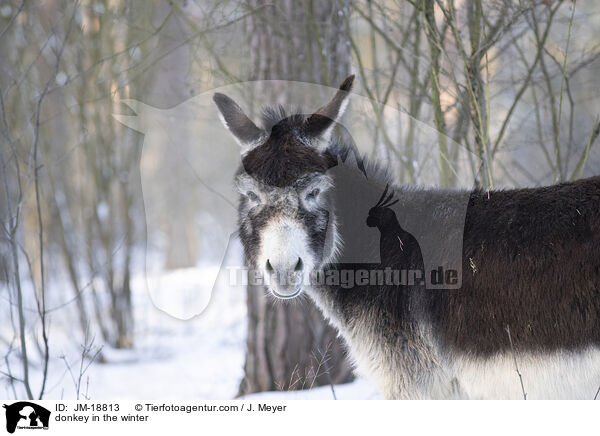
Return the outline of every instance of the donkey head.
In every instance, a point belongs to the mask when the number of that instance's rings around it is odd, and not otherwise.
[[[366,223],[369,227],[376,227],[380,228],[390,221],[395,219],[396,216],[391,207],[399,201],[397,199],[393,201],[394,193],[392,190],[388,195],[389,185],[386,185],[385,189],[376,205],[370,209],[368,215]]]
[[[265,111],[263,128],[257,127],[234,101],[222,94],[215,94],[214,98],[224,123],[241,146],[242,164],[236,176],[236,185],[240,195],[238,211],[239,215],[240,237],[243,245],[248,266],[262,273],[272,294],[279,298],[292,298],[300,294],[311,273],[333,258],[337,238],[333,208],[328,198],[328,190],[332,185],[332,179],[325,173],[337,160],[326,151],[330,135],[336,121],[342,114],[347,103],[347,96],[352,87],[354,76],[349,76],[344,81],[331,101],[309,116],[298,114],[287,116],[282,109]]]

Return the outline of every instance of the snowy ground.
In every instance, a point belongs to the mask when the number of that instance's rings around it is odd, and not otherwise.
[[[198,316],[186,321],[174,317],[158,309],[151,299],[148,291],[156,277],[139,274],[132,282],[136,323],[134,349],[121,351],[103,347],[102,352],[104,363],[94,362],[86,371],[81,382],[80,393],[93,400],[160,399],[229,399],[235,397],[243,373],[246,327],[246,308],[243,288],[225,287],[210,298],[208,308]],[[80,361],[77,346],[72,339],[73,323],[73,311],[67,306],[52,314],[51,333],[51,355],[47,399],[74,399],[76,395],[76,384],[67,368],[65,358],[77,379]],[[177,295],[176,289],[183,290],[180,295],[190,295],[187,291],[207,275],[214,275],[214,270],[194,268],[172,272],[159,278],[161,286]],[[308,391],[286,392],[271,392],[253,395],[247,398],[278,399],[334,399],[334,394],[330,385]],[[359,379],[353,383],[334,387],[336,399],[375,399],[380,397],[370,383]],[[0,397],[15,397],[6,381],[0,388]],[[34,387],[40,372],[37,366],[33,371]],[[12,373],[18,373],[18,367],[15,363]],[[6,344],[0,343],[2,355]]]

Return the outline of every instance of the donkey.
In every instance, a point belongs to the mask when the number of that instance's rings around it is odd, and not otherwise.
[[[358,373],[371,379],[388,399],[436,399],[469,398],[513,399],[526,398],[593,398],[600,384],[600,176],[542,188],[483,191],[429,189],[394,185],[388,176],[373,163],[366,164],[376,170],[368,182],[378,181],[376,199],[385,185],[391,186],[367,216],[359,217],[366,230],[360,232],[342,223],[340,212],[352,198],[341,203],[334,190],[347,185],[338,177],[343,166],[335,149],[347,152],[350,146],[331,142],[331,131],[345,109],[355,76],[345,79],[333,99],[310,115],[291,114],[275,109],[265,110],[263,128],[257,127],[231,98],[218,93],[213,96],[223,121],[241,147],[242,163],[234,179],[239,193],[239,231],[247,266],[260,272],[262,278],[276,277],[265,285],[276,299],[292,299],[307,294],[344,338]],[[408,234],[389,212],[392,207],[402,223],[412,211],[421,211],[425,221],[441,222],[464,205],[463,226],[458,233],[460,258],[459,289],[428,289],[424,283],[360,283],[350,287],[308,279],[317,273],[364,267],[343,260],[350,246],[355,248],[365,232],[380,228],[380,267],[422,267],[424,259],[418,244],[428,235],[426,228]],[[364,176],[350,191],[366,183]],[[441,242],[439,252],[446,250]]]

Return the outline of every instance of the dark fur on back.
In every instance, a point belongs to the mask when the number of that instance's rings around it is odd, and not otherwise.
[[[593,344],[600,345],[600,176],[549,187],[486,192],[476,191],[471,194],[466,217],[463,250],[463,285],[461,290],[445,292],[433,307],[441,335],[448,346],[476,354],[489,354],[507,349],[510,345],[506,328],[509,327],[515,346],[522,350],[549,351],[560,349],[573,350]]]

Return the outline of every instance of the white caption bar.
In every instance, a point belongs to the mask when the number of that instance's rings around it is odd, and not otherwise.
[[[469,435],[546,434],[584,434],[596,429],[600,402],[586,401],[488,401],[484,402],[438,401],[403,402],[379,401],[249,401],[240,400],[220,401],[119,401],[115,402],[37,401],[30,402],[0,401],[6,406],[0,414],[0,436],[12,430],[15,435],[25,436],[47,426],[45,435],[92,435],[149,434],[172,432],[176,434],[234,434],[287,435],[380,434],[391,431],[400,435],[428,434],[443,435],[452,434]]]

